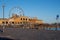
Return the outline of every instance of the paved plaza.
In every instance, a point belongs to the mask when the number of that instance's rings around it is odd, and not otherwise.
[[[44,30],[40,30],[34,29],[29,29],[17,28],[5,28],[3,33],[0,32],[0,37],[6,37],[11,38],[17,40],[60,40],[60,31],[52,31],[46,30],[48,31]]]

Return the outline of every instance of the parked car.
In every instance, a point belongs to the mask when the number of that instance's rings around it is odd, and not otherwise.
[[[3,32],[3,30],[0,30],[0,32]]]

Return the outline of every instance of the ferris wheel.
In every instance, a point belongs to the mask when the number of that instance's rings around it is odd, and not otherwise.
[[[19,16],[24,16],[24,12],[21,7],[14,7],[10,9],[9,14],[9,18],[14,14],[21,15]]]

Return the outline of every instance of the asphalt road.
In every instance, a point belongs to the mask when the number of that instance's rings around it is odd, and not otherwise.
[[[0,32],[0,37],[6,37],[11,38],[17,40],[60,40],[60,31],[50,31],[46,30],[48,31],[44,30],[40,30],[32,29],[28,29],[16,28],[5,28],[3,33]]]

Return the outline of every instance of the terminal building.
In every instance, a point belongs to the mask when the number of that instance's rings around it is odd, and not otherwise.
[[[24,15],[24,10],[23,12],[22,8],[18,7],[15,7],[11,8],[10,12],[9,12],[9,18],[4,18],[4,6],[2,7],[3,9],[3,18],[0,18],[0,26],[4,26],[5,25],[7,27],[12,27],[12,26],[16,27],[14,26],[19,27],[17,26],[22,27],[23,26],[24,27],[28,27],[26,26],[31,27],[37,24],[43,24],[43,20],[41,20],[36,17],[32,18]],[[18,16],[18,11],[20,14]],[[17,11],[16,13],[14,12]],[[10,15],[11,14],[12,12],[12,15]]]
[[[20,14],[20,16],[16,14],[13,15],[9,18],[3,18],[5,19],[1,18],[0,19],[0,25],[4,25],[2,24],[7,25],[15,25],[28,24],[43,24],[43,21],[36,18],[32,18],[25,16],[21,16]]]

